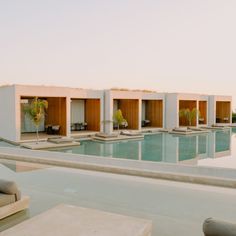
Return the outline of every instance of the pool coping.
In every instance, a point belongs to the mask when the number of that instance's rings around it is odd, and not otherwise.
[[[160,179],[183,182],[216,186],[234,188],[236,188],[236,174],[234,169],[230,169],[215,167],[189,166],[179,165],[168,163],[157,163],[146,161],[142,161],[122,159],[117,159],[105,157],[91,156],[55,152],[17,149],[11,148],[0,148],[0,159],[19,161],[43,164],[47,165],[81,169],[118,174]]]

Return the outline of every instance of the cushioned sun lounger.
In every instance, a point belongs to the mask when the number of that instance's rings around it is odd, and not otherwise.
[[[28,208],[29,206],[29,197],[26,196],[22,197],[21,198],[21,193],[17,187],[16,183],[12,181],[8,181],[6,180],[0,179],[0,219],[2,219],[8,216],[20,211]]]
[[[174,128],[173,131],[178,132],[186,132],[184,133],[189,132],[193,132],[191,130],[186,127],[181,127],[177,128]]]
[[[122,135],[133,136],[139,136],[143,134],[139,132],[122,131],[120,134]]]
[[[95,136],[105,138],[109,138],[118,137],[118,134],[116,133],[109,133],[111,134],[103,133],[96,133]]]
[[[74,141],[74,139],[72,138],[62,137],[58,137],[60,138],[48,138],[48,140],[46,141],[58,144],[66,143],[70,143]]]

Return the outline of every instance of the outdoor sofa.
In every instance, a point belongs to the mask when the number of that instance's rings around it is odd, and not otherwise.
[[[204,222],[203,227],[203,231],[205,236],[236,236],[236,224],[224,221],[211,218],[207,218]]]
[[[29,206],[29,197],[26,196],[22,197],[21,198],[21,193],[17,186],[15,182],[6,180],[0,179],[0,220],[6,217],[11,215],[28,208]]]

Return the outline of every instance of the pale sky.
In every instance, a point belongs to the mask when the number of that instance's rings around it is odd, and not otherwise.
[[[115,87],[156,90],[162,92],[189,92],[234,95],[234,105],[236,109],[236,0],[122,0],[1,0],[0,5],[0,84],[35,84],[54,85],[100,89]]]

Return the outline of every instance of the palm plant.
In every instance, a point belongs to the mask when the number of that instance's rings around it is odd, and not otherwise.
[[[26,105],[24,109],[25,112],[29,117],[32,121],[36,129],[37,140],[37,144],[39,140],[39,133],[38,135],[39,126],[41,122],[45,116],[46,109],[48,108],[48,102],[45,100],[38,99],[38,97],[35,97],[31,103]]]
[[[126,118],[125,120],[122,114],[122,112],[119,108],[114,114],[113,117],[113,121],[116,125],[117,123],[118,129],[119,130],[120,125],[123,125],[124,123],[128,124],[128,121],[127,123]]]
[[[179,112],[179,117],[183,117],[188,121],[188,125],[191,126],[194,119],[195,119],[200,116],[200,111],[198,109],[194,108],[191,110],[188,108],[184,109],[181,109]]]

